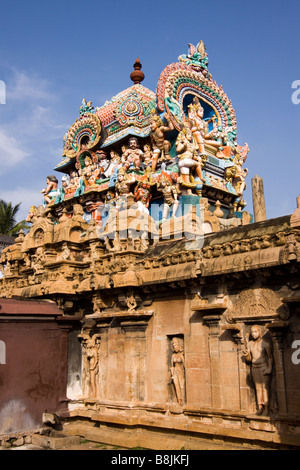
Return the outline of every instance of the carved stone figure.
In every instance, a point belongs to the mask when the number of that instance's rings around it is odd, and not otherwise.
[[[44,199],[46,204],[48,204],[50,203],[52,199],[56,198],[56,197],[58,194],[57,187],[58,189],[58,182],[57,178],[53,175],[49,175],[46,180],[47,186],[47,187],[42,190],[41,193],[44,194]]]
[[[167,218],[169,210],[173,207],[173,212],[172,216],[175,217],[179,206],[178,195],[178,191],[171,178],[168,174],[163,174],[163,172],[159,182],[157,185],[157,189],[163,193],[164,201],[163,217],[163,221]]]
[[[99,370],[99,357],[98,359],[99,336],[97,335],[90,337],[87,335],[82,335],[83,343],[83,387],[85,395],[91,397],[97,397],[97,386]]]
[[[159,115],[153,113],[150,123],[151,130],[150,137],[152,145],[153,150],[152,163],[152,170],[155,171],[159,156],[161,159],[170,160],[171,158],[169,154],[170,148],[171,146],[169,141],[165,139],[165,133],[174,129],[170,116],[166,112],[164,116],[166,119],[169,125],[164,125]]]
[[[139,182],[135,189],[134,194],[135,200],[138,204],[140,210],[143,212],[149,213],[149,210],[148,210],[151,197],[150,186],[146,181],[143,181]]]
[[[144,150],[143,161],[145,167],[149,167],[147,166],[150,165],[152,159],[152,155],[151,146],[149,144],[145,144],[144,146]]]
[[[193,100],[193,103],[188,106],[188,115],[187,120],[189,125],[196,144],[201,154],[205,154],[205,143],[213,146],[219,148],[221,142],[211,139],[208,131],[208,127],[207,123],[203,120],[204,110],[200,103],[198,98],[196,96]]]
[[[33,224],[37,219],[37,207],[33,205],[30,208],[28,215],[25,221]]]
[[[135,181],[134,177],[130,178],[129,175],[126,175],[123,168],[121,168],[119,172],[117,177],[117,181],[115,185],[115,191],[117,200],[116,205],[116,209],[118,210],[125,204],[126,206],[127,200],[127,196],[130,194],[131,190],[131,184],[135,182]]]
[[[142,162],[143,157],[143,153],[141,149],[139,148],[139,144],[137,138],[133,137],[129,139],[128,143],[128,147],[122,155],[122,161],[125,172],[130,168],[132,167],[139,170]]]
[[[171,344],[173,352],[171,359],[171,377],[174,385],[176,397],[178,404],[182,406],[185,402],[185,369],[184,358],[183,339],[179,337],[173,337]]]
[[[273,361],[272,351],[270,343],[263,338],[262,337],[262,331],[260,325],[254,325],[251,329],[251,334],[252,340],[248,341],[246,349],[243,352],[246,362],[251,363],[252,377],[255,385],[257,406],[258,407],[257,412],[258,415],[269,415],[270,391],[270,383]]]
[[[246,184],[245,179],[248,173],[248,168],[242,169],[243,160],[239,154],[237,154],[233,159],[233,165],[227,168],[225,174],[226,181],[229,181],[232,185],[236,191],[239,196],[242,196],[244,191],[246,187]]]
[[[196,150],[193,143],[191,133],[188,129],[184,128],[178,135],[176,142],[176,148],[179,159],[179,163],[178,163],[181,175],[182,182],[187,184],[191,182],[190,177],[190,173],[192,169],[195,169],[197,175],[204,184],[205,179],[202,174],[202,162],[201,157],[196,155]]]

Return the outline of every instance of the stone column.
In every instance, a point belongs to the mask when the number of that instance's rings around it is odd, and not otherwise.
[[[279,412],[281,414],[287,414],[287,401],[286,390],[285,377],[284,360],[283,355],[284,349],[283,340],[288,323],[284,321],[278,321],[276,322],[267,324],[266,326],[269,330],[271,334],[273,343],[273,351],[275,368],[276,380],[276,388],[278,404]]]
[[[266,220],[266,216],[265,199],[264,194],[263,179],[255,174],[255,177],[251,179],[252,187],[253,204],[254,216],[254,220],[255,222],[259,222],[265,220]]]
[[[125,332],[125,347],[124,351],[125,369],[125,396],[124,398],[132,402],[145,401],[145,384],[146,362],[146,338],[145,333],[147,326],[147,321],[125,321],[120,323]]]
[[[221,315],[216,314],[212,315],[207,315],[203,317],[204,322],[209,326],[209,352],[210,358],[211,380],[211,395],[212,407],[218,409],[222,408],[221,384],[220,363],[219,337],[220,331],[219,323]]]

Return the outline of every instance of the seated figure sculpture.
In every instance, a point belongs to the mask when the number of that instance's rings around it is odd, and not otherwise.
[[[204,114],[204,110],[200,103],[198,98],[196,96],[193,100],[193,103],[188,106],[188,112],[187,121],[192,133],[193,137],[198,148],[201,154],[205,154],[205,143],[209,144],[218,149],[220,146],[220,141],[218,140],[210,139],[207,123],[203,119]]]
[[[122,161],[125,172],[131,167],[138,170],[140,169],[143,157],[143,153],[141,149],[139,148],[139,144],[137,138],[133,137],[131,137],[128,142],[128,147],[122,155]]]
[[[49,204],[58,194],[58,182],[57,178],[53,175],[49,175],[46,180],[47,183],[47,187],[40,192],[45,195],[44,196],[44,200],[46,204]]]

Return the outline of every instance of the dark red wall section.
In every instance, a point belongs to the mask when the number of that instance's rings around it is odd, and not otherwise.
[[[5,299],[0,299],[0,337],[1,345],[0,366],[0,434],[33,429],[41,426],[43,412],[48,411],[59,413],[66,410],[67,361],[67,337],[68,329],[63,322],[59,321],[61,315],[55,304],[50,304],[39,302],[10,301]]]

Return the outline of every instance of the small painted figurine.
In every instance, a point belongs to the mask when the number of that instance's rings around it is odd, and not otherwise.
[[[123,168],[121,168],[119,172],[117,177],[117,181],[115,185],[115,193],[117,201],[116,202],[116,209],[119,210],[122,206],[127,204],[127,196],[130,194],[131,190],[131,184],[135,182],[135,181],[134,177],[131,178],[125,174],[125,172]]]
[[[163,217],[162,221],[164,222],[167,218],[169,212],[171,208],[173,208],[173,212],[172,216],[175,217],[179,206],[178,191],[171,178],[168,174],[162,173],[160,180],[157,185],[157,189],[163,193],[164,200]]]
[[[205,143],[209,144],[218,149],[220,146],[220,142],[214,139],[210,139],[210,135],[208,129],[208,125],[203,119],[204,114],[204,110],[200,103],[199,99],[194,96],[193,103],[188,106],[188,115],[187,120],[189,124],[193,137],[198,148],[201,154],[205,154]]]
[[[127,172],[129,168],[133,168],[138,170],[140,169],[143,157],[143,153],[141,149],[139,148],[139,144],[137,138],[133,137],[131,137],[128,142],[128,147],[122,155],[122,161],[125,172]]]
[[[171,160],[169,153],[171,146],[169,141],[165,139],[165,134],[166,132],[174,130],[174,126],[171,122],[171,118],[169,114],[165,113],[164,117],[167,119],[168,125],[164,125],[159,115],[152,113],[152,117],[150,121],[150,126],[151,130],[150,135],[153,151],[152,164],[152,170],[155,171],[159,156],[160,158],[166,160]]]
[[[152,157],[151,146],[149,144],[145,144],[144,147],[144,155],[143,162],[145,167],[147,168],[151,163]]]
[[[193,143],[192,138],[191,132],[188,128],[184,128],[178,135],[176,142],[176,149],[179,159],[179,163],[178,163],[181,175],[182,182],[187,184],[191,182],[190,177],[190,173],[192,169],[195,169],[197,175],[204,184],[205,180],[202,174],[202,161],[201,156],[197,155],[197,153]]]
[[[150,186],[146,181],[142,181],[140,182],[139,182],[134,191],[135,202],[136,201],[137,202],[140,209],[143,212],[149,213],[148,209],[151,197]]]
[[[47,205],[48,204],[50,203],[52,199],[56,198],[58,194],[57,187],[58,189],[58,182],[57,178],[53,175],[49,175],[46,180],[47,186],[47,187],[40,192],[43,194],[44,194],[44,199]]]

